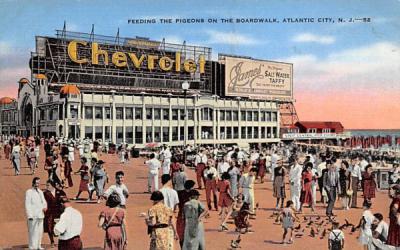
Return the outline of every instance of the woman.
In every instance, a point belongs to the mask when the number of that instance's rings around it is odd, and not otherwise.
[[[351,173],[348,169],[349,165],[347,161],[343,160],[341,164],[341,167],[339,171],[339,181],[341,193],[340,192],[339,197],[341,197],[343,210],[344,209],[349,211],[349,203],[351,200],[351,196],[352,192],[351,187]]]
[[[372,203],[371,199],[374,198],[375,198],[375,191],[377,187],[376,184],[375,176],[372,172],[372,165],[370,164],[368,164],[365,169],[365,171],[362,175],[363,189],[364,201],[364,205],[367,203]]]
[[[90,194],[89,200],[90,199],[91,201],[93,192],[96,191],[97,199],[97,203],[100,203],[101,197],[102,197],[104,192],[104,188],[107,177],[106,173],[103,167],[104,162],[101,160],[100,159],[97,163],[91,170],[93,174],[92,173],[92,178],[91,182],[95,184],[94,185],[95,188]]]
[[[237,197],[238,193],[238,181],[239,179],[240,171],[235,162],[231,162],[231,166],[228,170],[228,173],[230,177],[229,181],[230,183],[230,190],[231,194],[234,198]]]
[[[390,206],[390,212],[389,216],[390,220],[388,234],[387,241],[386,243],[391,246],[400,247],[400,194],[400,184],[396,184],[398,185],[392,187],[392,193],[393,191],[392,199],[393,199]]]
[[[114,192],[108,198],[106,204],[107,207],[100,213],[98,227],[102,227],[106,232],[104,243],[104,250],[117,250],[126,249],[127,242],[126,231],[126,223],[125,210],[118,207],[121,203],[120,197],[118,193]]]
[[[175,181],[176,175],[179,175],[181,167],[181,164],[180,164],[175,156],[173,156],[171,160],[172,160],[172,163],[170,165],[170,175],[172,179],[173,188],[176,189],[176,185]]]
[[[372,224],[375,218],[370,209],[371,203],[366,203],[364,207],[364,211],[361,218],[360,223],[361,230],[360,231],[360,235],[358,239],[362,246],[363,246],[364,250],[369,250],[369,246],[371,245],[372,233]]]
[[[73,172],[72,167],[72,163],[68,155],[64,155],[63,157],[64,167],[63,165],[64,174],[64,178],[65,178],[64,182],[65,188],[72,187],[73,187],[73,183],[71,173]],[[68,182],[68,186],[67,184]]]
[[[58,165],[58,161],[56,159],[55,161],[55,156],[50,156],[52,155],[46,157],[44,168],[48,173],[48,179],[52,181],[53,183],[57,183],[61,184],[61,182],[59,178],[56,173]]]
[[[281,208],[283,208],[284,200],[286,198],[285,189],[285,180],[286,170],[283,166],[283,162],[281,158],[278,164],[279,164],[274,170],[273,192],[273,195],[276,199],[276,209],[280,208],[279,207],[279,203],[281,200]]]
[[[302,174],[302,189],[300,199],[300,210],[298,211],[302,212],[303,205],[306,203],[311,207],[312,212],[314,212],[314,205],[312,193],[312,184],[313,178],[312,167],[312,163],[308,161],[305,165],[305,170]]]
[[[185,220],[184,211],[184,207],[185,203],[189,201],[191,196],[191,191],[195,184],[196,183],[192,180],[186,180],[184,184],[184,190],[178,192],[179,203],[178,204],[178,212],[176,226],[177,233],[179,238],[180,246],[182,248],[184,240]]]
[[[191,190],[191,196],[190,201],[186,202],[185,207],[184,205],[185,223],[184,241],[183,245],[182,250],[194,250],[192,249],[199,250],[197,249],[204,250],[205,248],[205,243],[203,222],[202,221],[207,214],[207,210],[205,210],[205,207],[198,199],[200,195],[197,190]]]
[[[35,149],[32,145],[32,147],[30,147],[28,152],[29,164],[31,171],[32,176],[35,172],[36,167],[37,163],[36,152],[35,153]]]
[[[258,175],[260,178],[260,182],[263,183],[264,183],[264,178],[266,171],[266,159],[263,154],[260,154],[260,157],[258,163]]]
[[[82,164],[80,168],[76,173],[80,173],[80,178],[81,176],[80,182],[78,194],[76,196],[75,200],[78,200],[81,193],[84,192],[88,192],[89,197],[90,197],[90,193],[88,188],[89,182],[90,184],[89,168],[87,165],[87,160],[86,158],[82,158],[81,160],[81,164]],[[90,201],[90,198],[87,200]]]
[[[230,175],[226,172],[221,175],[221,180],[218,181],[217,188],[219,192],[219,201],[218,205],[220,206],[221,210],[220,215],[221,223],[220,228],[221,226],[221,231],[227,231],[228,229],[226,225],[226,222],[230,215],[232,211],[232,203],[234,199],[230,191],[230,181],[229,183]]]
[[[154,191],[151,196],[151,200],[153,201],[153,205],[148,211],[147,216],[145,220],[148,227],[148,232],[151,238],[150,245],[150,250],[171,250],[175,248],[173,246],[174,236],[177,237],[172,221],[173,213],[172,209],[165,206],[163,201],[164,199],[163,194],[159,191]]]
[[[47,203],[47,209],[45,213],[44,221],[43,226],[44,224],[44,232],[48,233],[49,239],[50,239],[51,247],[54,247],[54,233],[55,219],[59,218],[61,214],[61,204],[60,200],[62,196],[66,196],[65,192],[60,188],[58,184],[53,182],[49,179],[46,183],[46,189],[43,193],[44,196]],[[55,188],[57,187],[57,184],[59,188]]]

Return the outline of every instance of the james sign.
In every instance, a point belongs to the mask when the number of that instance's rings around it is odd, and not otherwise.
[[[230,96],[238,96],[247,97],[255,99],[274,99],[289,100],[293,98],[293,65],[289,63],[286,63],[267,61],[230,57],[225,57],[225,95]]]

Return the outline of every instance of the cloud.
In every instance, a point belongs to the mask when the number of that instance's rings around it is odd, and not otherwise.
[[[299,34],[294,37],[293,37],[292,41],[297,42],[309,42],[323,44],[331,44],[335,42],[335,38],[332,36],[321,36],[310,33],[303,33]]]
[[[169,36],[164,37],[166,43],[179,44],[183,44],[184,40],[182,38],[178,36],[171,35]]]
[[[262,42],[250,36],[238,33],[232,32],[223,32],[212,30],[207,30],[206,33],[209,37],[206,43],[211,44],[217,44],[238,45],[256,45],[261,43]]]

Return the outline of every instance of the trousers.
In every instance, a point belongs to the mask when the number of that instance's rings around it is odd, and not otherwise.
[[[351,207],[357,207],[357,193],[359,180],[358,177],[353,177],[352,175],[351,179],[352,177],[352,186],[353,194],[351,200]]]
[[[150,173],[148,175],[148,191],[151,192],[158,191],[159,188],[158,183],[158,174],[154,174]]]
[[[217,204],[218,204],[217,200],[217,196],[216,194],[217,190],[216,185],[216,180],[214,179],[212,180],[206,180],[206,186],[205,184],[206,190],[206,198],[208,207],[211,208],[211,195],[213,196],[214,206],[215,210],[216,209],[218,208]]]
[[[204,170],[205,168],[205,164],[203,163],[198,163],[197,167],[196,165],[196,169],[195,172],[196,170],[197,183],[199,188],[202,188],[202,181],[205,186],[205,179],[203,175]]]
[[[168,159],[164,159],[163,163],[162,164],[162,169],[163,175],[168,174],[170,174],[170,168],[171,160],[169,157]]]
[[[243,190],[244,202],[249,203],[250,211],[252,213],[254,213],[255,204],[254,203],[255,199],[254,198],[254,189],[252,188],[243,188]]]
[[[296,211],[298,211],[300,208],[300,201],[301,189],[301,185],[300,185],[296,183],[290,185],[291,199],[294,204],[293,204]]]
[[[15,170],[15,174],[20,174],[20,158],[14,158],[12,162],[13,162],[14,170]]]
[[[326,215],[332,215],[332,213],[336,199],[336,187],[330,187],[330,189],[329,190],[325,190],[327,191],[328,199],[328,204],[326,210]]]
[[[35,218],[31,220],[28,220],[28,235],[29,249],[40,249],[41,247],[41,243],[44,229],[43,226],[43,218],[39,219],[37,218]]]

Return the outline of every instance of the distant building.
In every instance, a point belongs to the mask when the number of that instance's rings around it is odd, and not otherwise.
[[[15,99],[8,97],[2,97],[4,98],[0,98],[0,134],[7,135],[13,135],[17,134],[17,127],[18,115],[17,102]]]

